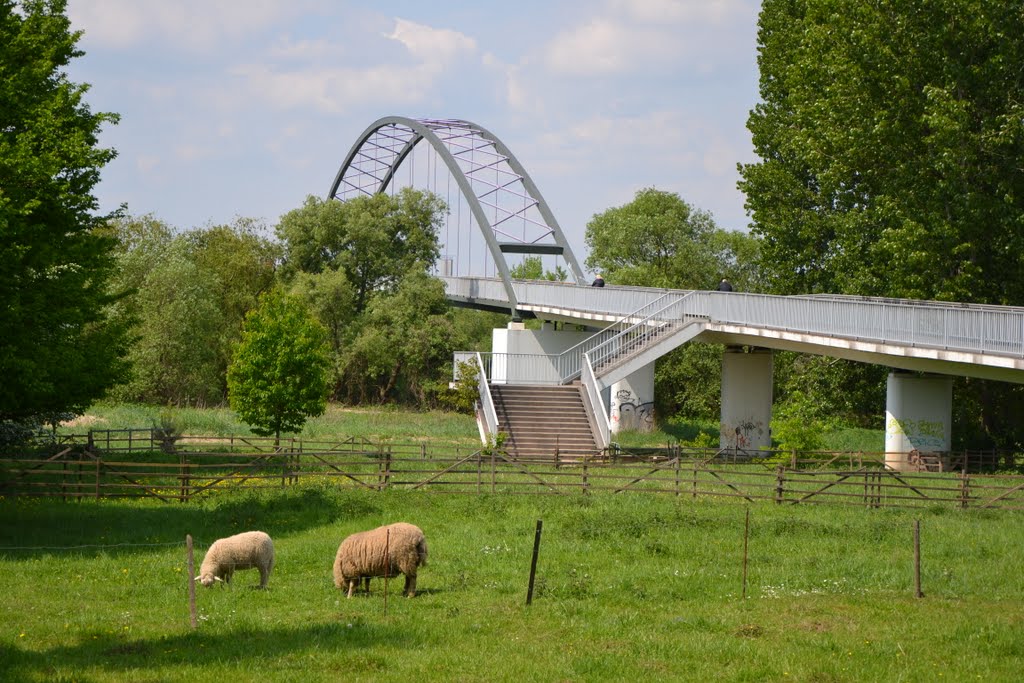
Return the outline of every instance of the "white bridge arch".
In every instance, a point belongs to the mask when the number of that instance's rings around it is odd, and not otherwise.
[[[549,206],[523,166],[504,143],[488,130],[471,122],[457,119],[416,119],[398,116],[388,116],[377,120],[364,130],[348,152],[331,186],[327,197],[344,201],[360,195],[371,195],[383,192],[393,183],[397,170],[421,140],[426,140],[444,163],[466,201],[483,237],[503,284],[512,316],[517,316],[517,298],[505,254],[555,255],[561,257],[569,268],[569,275],[576,284],[584,284],[585,276]]]

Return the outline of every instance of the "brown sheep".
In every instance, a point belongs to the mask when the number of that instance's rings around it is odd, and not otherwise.
[[[334,582],[337,588],[348,587],[347,597],[351,598],[361,579],[365,579],[367,593],[369,589],[369,581],[371,577],[406,575],[404,593],[409,597],[415,597],[417,568],[427,563],[427,544],[422,530],[411,524],[401,522],[380,527],[373,530],[355,533],[347,537],[339,547],[333,567]]]

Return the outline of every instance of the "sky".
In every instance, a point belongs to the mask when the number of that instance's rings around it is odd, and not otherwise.
[[[349,148],[371,123],[384,116],[469,119],[498,136],[522,162],[550,206],[580,261],[586,259],[585,227],[594,215],[629,202],[638,190],[649,187],[676,193],[693,206],[710,212],[721,229],[746,230],[748,222],[735,166],[756,160],[745,122],[758,97],[756,34],[759,0],[457,0],[369,2],[310,0],[69,0],[68,13],[85,54],[69,67],[71,80],[91,84],[85,99],[93,111],[118,112],[121,123],[104,128],[100,144],[117,149],[118,157],[105,168],[95,193],[104,212],[126,204],[131,215],[151,214],[179,230],[231,223],[240,218],[255,218],[271,231],[283,214],[302,205],[308,195],[325,196]]]

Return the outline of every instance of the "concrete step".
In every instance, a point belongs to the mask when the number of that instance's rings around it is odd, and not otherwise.
[[[578,459],[598,452],[578,385],[552,386],[491,385],[500,430],[506,433],[504,448],[512,458],[550,461],[558,454],[559,460]]]

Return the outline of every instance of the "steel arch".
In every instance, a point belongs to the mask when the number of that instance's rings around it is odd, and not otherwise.
[[[584,274],[554,216],[539,190],[522,165],[505,144],[492,133],[474,123],[457,119],[415,119],[398,116],[388,116],[377,120],[363,131],[346,156],[331,186],[327,197],[344,201],[358,195],[371,195],[385,191],[393,179],[397,169],[420,141],[426,139],[446,165],[466,200],[498,269],[515,316],[518,305],[504,253],[558,254],[564,258],[576,283],[585,284]],[[531,226],[536,233],[520,238],[502,230],[503,224],[517,217]],[[523,201],[523,206],[513,210],[501,201],[504,196]],[[534,208],[542,218],[539,222],[527,215]],[[495,221],[487,217],[485,208],[495,210]],[[476,186],[488,188],[485,192],[477,193]],[[507,241],[498,241],[498,233]]]

